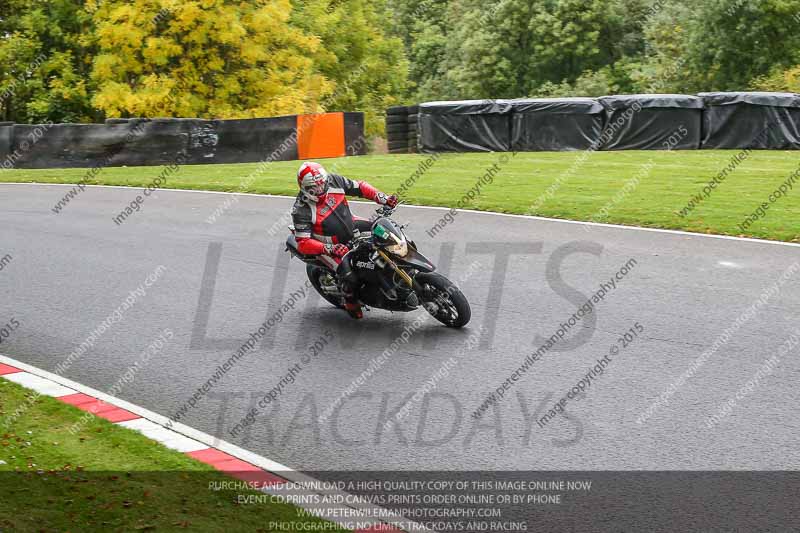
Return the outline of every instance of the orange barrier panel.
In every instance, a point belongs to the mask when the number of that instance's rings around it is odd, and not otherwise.
[[[297,143],[299,159],[308,159],[340,157],[345,155],[344,113],[332,113],[297,115]]]

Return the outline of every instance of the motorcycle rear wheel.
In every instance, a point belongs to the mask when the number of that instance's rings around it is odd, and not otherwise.
[[[335,278],[328,270],[321,267],[310,264],[307,267],[307,274],[311,283],[320,296],[336,308],[344,309],[344,303],[343,298],[331,295],[325,292],[322,288],[320,277],[324,275],[330,275],[335,283]]]

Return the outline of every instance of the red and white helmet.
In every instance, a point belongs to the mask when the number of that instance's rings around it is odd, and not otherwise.
[[[298,171],[297,178],[299,187],[304,196],[310,201],[317,202],[320,196],[324,195],[328,189],[328,173],[321,165],[315,162],[304,162]]]

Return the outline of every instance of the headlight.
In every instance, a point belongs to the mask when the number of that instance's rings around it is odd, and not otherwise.
[[[392,239],[397,243],[386,247],[386,250],[400,257],[405,257],[408,252],[408,248],[406,238],[398,239],[395,235],[391,235]]]

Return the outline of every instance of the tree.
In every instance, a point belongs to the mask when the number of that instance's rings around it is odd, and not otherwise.
[[[756,78],[752,83],[752,88],[759,91],[788,92],[800,93],[800,65],[796,65],[784,70],[779,68],[774,70],[768,75]]]
[[[688,33],[693,26],[693,13],[691,8],[681,1],[669,0],[663,1],[655,4],[645,22],[643,31],[646,44],[643,54],[631,64],[631,76],[636,93],[675,93],[690,92],[701,82],[688,67]]]
[[[617,94],[621,93],[620,86],[615,83],[616,78],[611,72],[611,67],[604,67],[597,71],[586,71],[573,82],[564,81],[558,84],[550,82],[546,82],[536,89],[531,96],[540,97],[571,97],[575,96],[594,97]]]
[[[90,121],[99,115],[92,109],[90,100],[92,87],[89,77],[93,47],[91,40],[91,19],[78,3],[70,0],[46,0],[34,3],[17,0],[9,0],[0,6],[0,66],[0,109],[3,119],[18,122],[69,122]]]
[[[403,41],[409,62],[409,82],[410,100],[418,101],[444,98],[448,91],[448,87],[445,82],[446,70],[446,53],[450,26],[447,19],[450,0],[398,0],[391,3],[391,31]]]
[[[316,71],[333,83],[332,92],[320,102],[327,111],[364,111],[366,116],[366,129],[369,134],[383,133],[384,127],[383,115],[386,107],[399,103],[403,98],[407,83],[408,64],[403,51],[403,45],[399,38],[387,36],[384,27],[387,12],[382,0],[346,0],[337,2],[329,0],[297,0],[291,23],[300,28],[304,34],[318,37],[321,43],[313,57]]]
[[[777,69],[784,69],[800,63],[800,34],[795,17],[800,9],[800,0],[757,0],[744,2],[740,0],[704,0],[694,10],[686,35],[686,63],[692,79],[697,80],[690,89],[699,91],[710,90],[745,90],[754,78],[764,76]]]
[[[526,35],[517,31],[509,31],[509,27],[517,29],[525,24],[529,14],[527,5],[513,6],[517,1],[494,0],[483,3],[477,0],[455,0],[449,5],[445,25],[450,28],[447,35],[442,66],[444,78],[440,84],[447,98],[501,98],[513,96],[518,87],[518,78],[523,75],[515,59],[514,48]]]
[[[325,77],[315,71],[313,59],[321,45],[319,36],[306,34],[289,24],[291,5],[288,0],[255,0],[244,2],[229,0],[128,0],[89,0],[90,8],[96,9],[94,16],[99,53],[94,61],[92,78],[99,88],[92,102],[110,117],[129,116],[172,116],[218,118],[243,118],[319,111],[319,101],[332,91],[332,85]]]
[[[645,11],[643,0],[614,0],[610,2],[575,0],[552,0],[545,2],[532,2],[528,0],[453,0],[448,5],[446,20],[441,26],[448,29],[444,37],[445,50],[436,72],[442,72],[442,81],[432,85],[443,88],[444,96],[451,98],[509,98],[533,95],[544,83],[569,85],[586,73],[598,70],[642,49],[641,27]],[[605,72],[616,74],[619,70],[612,69]]]

